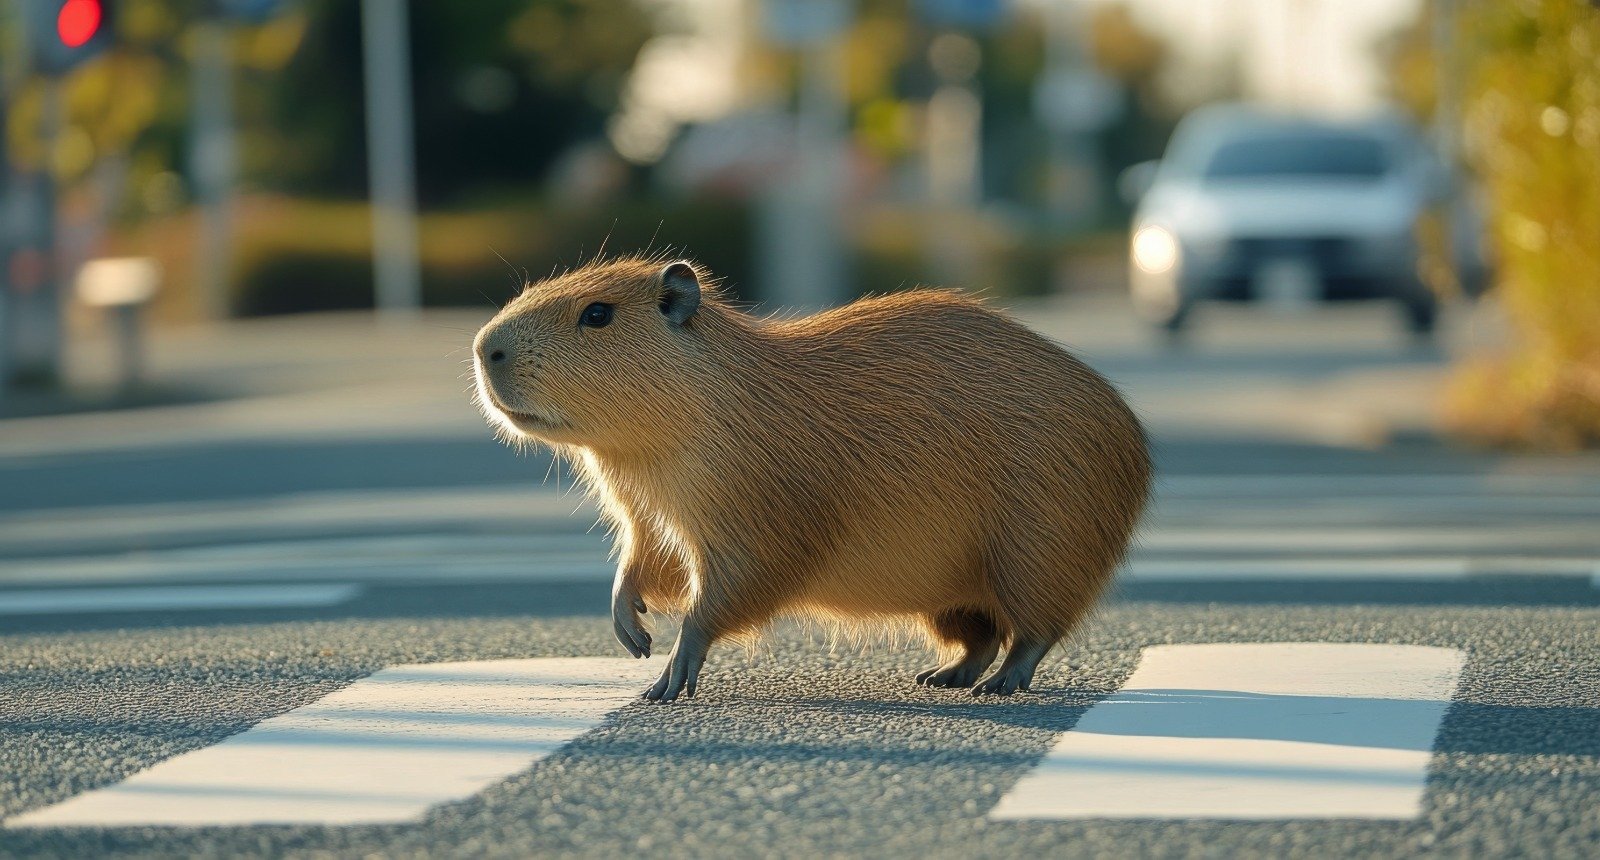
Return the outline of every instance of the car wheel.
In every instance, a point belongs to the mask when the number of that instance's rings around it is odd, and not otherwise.
[[[1192,302],[1182,302],[1166,316],[1153,321],[1156,330],[1166,343],[1174,346],[1180,344],[1183,340],[1193,306]]]
[[[1406,328],[1411,335],[1422,340],[1430,339],[1436,330],[1438,307],[1436,301],[1431,297],[1426,297],[1403,300],[1403,311]]]

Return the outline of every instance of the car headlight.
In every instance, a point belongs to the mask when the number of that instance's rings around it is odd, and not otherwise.
[[[1149,274],[1163,274],[1175,268],[1179,262],[1180,250],[1176,237],[1168,230],[1160,226],[1148,225],[1138,229],[1133,236],[1131,244],[1131,257],[1134,264],[1139,270]]]

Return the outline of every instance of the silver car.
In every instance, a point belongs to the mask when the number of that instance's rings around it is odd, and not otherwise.
[[[1169,332],[1181,330],[1196,304],[1205,301],[1266,301],[1285,303],[1385,298],[1397,302],[1409,331],[1424,336],[1434,328],[1437,300],[1418,276],[1417,220],[1430,204],[1439,201],[1450,183],[1417,134],[1400,119],[1341,122],[1274,114],[1240,106],[1215,106],[1194,111],[1180,124],[1162,161],[1133,167],[1123,178],[1124,192],[1138,197],[1130,248],[1130,283],[1138,313]]]

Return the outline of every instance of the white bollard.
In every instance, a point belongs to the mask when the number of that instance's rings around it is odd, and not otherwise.
[[[110,316],[118,340],[119,370],[119,389],[126,394],[134,390],[142,375],[143,351],[139,320],[140,311],[153,297],[159,285],[161,274],[159,265],[149,257],[124,257],[92,260],[80,267],[75,283],[75,295],[87,306],[104,309]]]

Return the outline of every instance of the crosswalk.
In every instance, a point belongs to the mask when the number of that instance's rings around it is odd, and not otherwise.
[[[1146,649],[1138,669],[1118,693],[1094,706],[1001,801],[989,816],[996,820],[1092,818],[1263,819],[1356,818],[1407,820],[1420,814],[1430,750],[1466,659],[1459,650],[1415,645],[1323,643],[1229,644],[1168,645]]]
[[[1446,638],[1410,638],[1342,628],[1292,629],[1270,642],[1216,641],[1240,626],[1206,627],[1197,607],[1185,625],[1145,629],[1121,652],[1137,666],[1094,692],[1082,715],[1050,729],[1000,777],[986,775],[960,813],[990,829],[1089,821],[1414,821],[1426,814],[1438,785],[1440,734],[1475,654]],[[483,658],[426,652],[368,665],[293,707],[198,749],[152,756],[135,770],[13,811],[0,825],[9,832],[64,828],[217,828],[293,824],[333,828],[425,822],[445,806],[477,798],[521,774],[537,780],[553,755],[593,755],[582,741],[597,731],[664,731],[672,716],[637,719],[638,695],[662,663],[599,657],[600,641],[532,652],[516,629]],[[225,506],[170,505],[0,516],[0,619],[47,625],[53,617],[132,612],[182,613],[180,635],[196,639],[221,609],[276,609],[261,626],[229,634],[247,639],[286,618],[368,617],[353,609],[393,586],[522,585],[543,596],[545,583],[600,583],[613,575],[609,540],[572,497],[464,489],[436,492],[389,491],[230,503]],[[1166,479],[1125,577],[1133,585],[1308,583],[1410,582],[1420,588],[1493,579],[1562,580],[1600,589],[1600,482],[1577,475],[1180,477]],[[933,716],[973,706],[1003,723],[1016,703],[955,704],[915,704]],[[850,703],[821,700],[804,705],[819,716]],[[762,707],[758,697],[723,707]]]
[[[345,825],[400,822],[415,819],[439,804],[466,798],[546,757],[635,699],[654,666],[608,658],[556,658],[411,665],[388,668],[311,704],[263,722],[218,744],[164,761],[121,782],[6,821],[8,828],[80,826],[201,826],[275,824]]]
[[[427,491],[342,492],[230,502],[224,505],[173,504],[28,512],[0,516],[0,591],[27,591],[0,600],[0,613],[82,608],[123,594],[129,608],[221,608],[233,594],[240,609],[277,599],[283,606],[318,605],[308,584],[600,582],[613,574],[610,542],[581,496],[547,491],[463,488]],[[1600,585],[1600,479],[1582,475],[1486,474],[1177,476],[1162,478],[1155,504],[1123,577],[1129,583],[1376,582],[1450,583],[1497,577],[1558,578]],[[141,596],[131,588],[236,585],[232,591],[152,591]],[[274,585],[285,589],[279,599],[265,596]]]
[[[1145,649],[1139,667],[1118,692],[1094,706],[986,814],[991,821],[1143,818],[1248,820],[1339,819],[1409,820],[1420,815],[1433,742],[1466,660],[1459,649],[1385,644],[1271,643],[1158,646]],[[658,707],[637,701],[655,666],[636,661],[607,658],[545,658],[408,665],[386,669],[211,746],[164,760],[117,783],[9,818],[6,828],[306,824],[337,826],[415,821],[439,805],[467,798],[553,754],[624,707]]]
[[[290,586],[276,585],[201,585],[56,589],[20,589],[0,590],[0,616],[184,610],[327,607],[349,602],[362,594],[362,586],[349,583],[309,583]]]
[[[0,560],[0,587],[116,583],[303,583],[335,580],[367,583],[466,582],[568,582],[608,580],[616,570],[608,540],[597,534],[491,535],[435,535],[296,540],[144,552]],[[1552,545],[1534,533],[1516,533],[1517,543],[1496,543],[1480,533],[1476,547],[1432,544],[1398,533],[1382,534],[1368,528],[1360,537],[1333,531],[1303,530],[1292,538],[1281,533],[1265,537],[1284,552],[1215,551],[1229,544],[1214,532],[1192,536],[1175,530],[1154,532],[1134,554],[1123,576],[1133,582],[1306,580],[1461,581],[1482,577],[1553,577],[1586,579],[1600,587],[1600,539],[1573,531],[1568,545]]]

